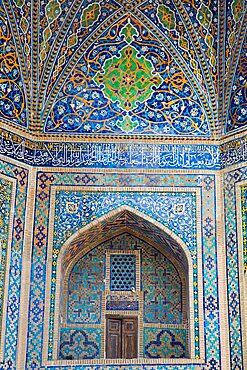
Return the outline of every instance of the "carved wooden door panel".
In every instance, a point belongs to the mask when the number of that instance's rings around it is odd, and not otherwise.
[[[106,336],[106,357],[114,359],[115,358],[122,358],[124,359],[137,358],[138,350],[138,331],[137,318],[113,318],[107,317]]]
[[[138,341],[137,328],[137,319],[135,318],[126,318],[122,320],[122,358],[128,359],[133,358],[137,358],[137,345]]]
[[[106,343],[107,347],[106,346],[107,352],[107,358],[111,358],[113,359],[118,358],[122,358],[122,321],[123,320],[119,319],[108,318],[107,321],[107,332],[106,339],[107,339]]]

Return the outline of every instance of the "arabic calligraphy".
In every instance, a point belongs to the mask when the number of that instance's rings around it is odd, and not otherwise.
[[[107,143],[50,143],[46,142],[42,143],[34,143],[32,145],[24,140],[16,142],[11,136],[6,137],[4,134],[0,138],[0,154],[13,158],[34,166],[65,167],[104,168],[138,168],[165,169],[174,168],[183,169],[220,169],[219,156],[219,147],[216,145],[195,145],[173,144],[163,144]]]

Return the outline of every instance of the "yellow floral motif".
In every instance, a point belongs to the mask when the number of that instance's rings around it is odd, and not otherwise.
[[[100,15],[100,4],[98,3],[95,3],[88,5],[83,12],[81,16],[81,27],[83,28],[87,28],[93,24],[97,21]]]

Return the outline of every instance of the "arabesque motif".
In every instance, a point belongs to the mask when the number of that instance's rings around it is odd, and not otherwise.
[[[245,6],[245,1],[241,0],[231,0],[226,2],[227,7],[226,12],[227,10],[227,22],[226,27],[227,25],[226,35],[227,35],[226,39],[226,43],[225,47],[226,55],[225,61],[226,65],[226,75],[230,75],[229,74],[231,71],[229,69],[231,65],[231,58],[234,57],[234,47],[239,36],[238,34],[240,29],[241,29],[241,24],[242,18],[245,12],[246,7]]]
[[[124,192],[120,194],[116,192],[69,192],[59,191],[56,193],[55,208],[55,216],[54,233],[56,236],[53,247],[57,252],[53,254],[52,269],[52,275],[54,279],[51,288],[54,294],[51,296],[49,342],[50,344],[48,358],[52,360],[52,348],[54,340],[52,327],[54,327],[54,312],[56,297],[57,260],[62,244],[75,232],[81,227],[86,225],[105,214],[127,204],[134,209],[137,209],[147,215],[151,214],[154,219],[165,224],[174,232],[185,240],[195,261],[197,260],[196,242],[195,235],[195,193],[165,193],[135,192],[133,197],[132,193]],[[150,312],[149,316],[145,315],[145,322],[157,323],[159,321],[171,323],[180,324],[182,320],[181,307],[178,301],[174,299],[175,304],[168,303],[160,314],[159,311],[160,300],[159,295],[163,288],[164,282],[158,285],[156,280],[161,281],[165,278],[161,276],[158,265],[150,282],[146,280],[143,282],[145,291],[145,307],[147,312]],[[95,294],[89,296],[86,294],[83,300],[87,302],[87,307],[97,306],[97,315],[92,312],[92,318],[98,322],[100,313],[99,310],[101,298],[101,293],[99,292],[100,284],[99,282],[95,284]],[[175,291],[175,285],[179,293],[181,283],[174,278],[167,279],[167,286],[172,284],[172,288],[167,290],[171,296]],[[78,301],[73,307],[80,310],[81,321],[85,323],[91,316],[78,306]],[[73,279],[75,288],[71,291],[77,291],[79,286],[86,286],[88,282],[79,283],[80,278],[78,273]],[[147,260],[155,262],[155,255],[158,253],[152,253],[146,246],[147,254]],[[98,258],[96,253],[87,256],[88,259],[99,261],[103,251],[101,251]],[[94,269],[88,268],[85,263],[84,268],[85,271],[91,271],[93,284]],[[119,242],[119,246],[115,241],[114,247],[122,250],[124,244]],[[167,276],[174,272],[174,268],[167,266]],[[195,264],[194,275],[194,281],[197,282],[197,264]],[[198,332],[198,317],[195,322],[195,332]],[[148,266],[142,270],[142,274],[148,274]],[[169,313],[168,305],[172,305],[172,309],[173,313]],[[198,346],[195,353],[199,357],[200,350]],[[194,285],[195,295],[197,295],[198,286]],[[179,205],[181,209],[178,213],[176,205]],[[194,303],[197,310],[198,303]],[[178,294],[178,300],[182,297]],[[78,270],[80,267],[80,263],[78,263]],[[153,293],[157,293],[154,298]],[[73,312],[73,321],[75,316]],[[92,281],[88,278],[89,283]],[[162,260],[161,256],[158,259]],[[111,245],[109,249],[113,248]],[[165,256],[163,260],[166,261]]]
[[[22,257],[24,238],[26,204],[27,196],[28,171],[22,167],[18,167],[10,163],[0,160],[1,192],[0,190],[1,204],[0,217],[4,215],[7,219],[0,227],[0,240],[3,241],[2,246],[1,271],[0,278],[0,286],[4,287],[6,282],[4,273],[6,265],[10,267],[8,271],[8,291],[6,289],[7,299],[7,306],[3,333],[4,337],[3,340],[4,350],[1,354],[3,360],[0,363],[0,368],[5,368],[9,370],[16,368],[16,362],[18,343],[18,336],[20,321],[20,302],[21,288],[22,266]],[[13,217],[12,224],[12,232],[8,234],[9,228],[10,217]],[[16,181],[16,189],[15,196],[12,190],[14,186],[13,179]],[[7,251],[7,243],[12,247]],[[13,216],[9,214],[10,210],[13,211]],[[1,174],[5,175],[2,178]],[[7,238],[11,235],[10,239]]]
[[[4,9],[0,6],[0,118],[8,119],[23,127],[27,127],[27,120],[25,102],[25,97],[23,89],[23,82],[21,76],[17,54],[10,28]]]
[[[230,107],[227,121],[225,131],[227,133],[245,128],[247,123],[247,62],[246,58],[247,52],[247,35],[246,35],[240,56],[236,72],[233,86],[232,91],[230,98]]]
[[[53,0],[26,2],[22,0],[14,0],[13,4],[6,2],[1,8],[2,36],[8,39],[8,48],[2,45],[1,52],[4,63],[0,75],[2,86],[0,97],[0,116],[15,125],[35,130],[46,133],[74,133],[106,136],[112,134],[188,136],[210,136],[217,118],[217,94],[222,95],[222,89],[227,88],[226,100],[232,89],[232,97],[236,92],[232,87],[233,69],[237,60],[244,33],[245,13],[244,1],[240,0],[227,1],[226,7],[215,0],[195,2],[174,0],[165,3],[141,1],[132,7],[128,1],[126,7],[116,0],[86,1],[67,1]],[[158,89],[165,99],[161,100],[155,90],[145,101],[137,100],[137,107],[130,112],[115,105],[111,96],[104,97],[104,92],[97,90],[97,84],[90,84],[97,74],[103,73],[106,63],[120,56],[121,52],[129,43],[137,50],[136,58],[148,60],[152,64],[154,74],[164,80],[160,85],[155,83],[151,89]],[[239,119],[239,111],[234,104],[227,126],[226,133],[245,126],[245,121]],[[123,43],[123,18],[131,18],[131,22],[137,33]],[[71,71],[76,71],[89,87],[83,85],[82,90],[76,91],[78,84],[71,89],[66,88],[73,79]],[[163,54],[168,54],[173,61],[167,64]],[[161,68],[162,61],[169,70],[166,74]],[[226,103],[226,109],[221,118],[224,123],[228,108]],[[242,93],[241,98],[246,105],[246,96]],[[146,52],[140,50],[141,43]],[[97,100],[101,101],[101,105],[97,107]],[[221,66],[217,67],[217,57]],[[68,106],[63,113],[64,105]],[[220,35],[224,31],[226,37]],[[176,70],[176,75],[170,71]],[[94,53],[89,50],[95,48]],[[116,53],[112,50],[117,47]]]
[[[129,45],[120,51],[120,56],[111,58],[106,61],[103,67],[103,72],[99,72],[94,78],[95,82],[99,85],[103,84],[103,94],[113,102],[118,102],[120,107],[127,112],[131,111],[138,107],[138,105],[144,102],[150,98],[154,91],[154,89],[160,86],[162,82],[161,77],[154,72],[154,68],[151,62],[143,57],[137,57],[138,51],[133,47]],[[133,121],[127,116],[131,124],[126,125],[120,121],[117,124],[124,132],[130,132],[139,125],[137,121]],[[129,28],[129,33],[131,37],[126,36],[126,41],[128,42],[136,35],[138,35],[135,29],[129,23],[122,31],[120,34],[125,34],[125,28]]]
[[[210,173],[197,174],[199,173],[190,174],[186,173],[165,175],[152,172],[147,174],[127,173],[130,183],[122,184],[123,173],[110,173],[106,175],[105,171],[68,172],[57,172],[38,172],[38,177],[34,232],[35,238],[33,248],[34,252],[32,258],[32,284],[30,294],[30,316],[28,329],[27,364],[34,364],[39,369],[42,359],[42,340],[44,333],[44,322],[42,309],[45,305],[45,291],[52,289],[58,278],[53,274],[54,283],[46,281],[47,255],[50,199],[51,188],[69,186],[83,187],[98,186],[114,187],[123,186],[129,189],[129,184],[140,187],[153,186],[164,188],[176,185],[201,189],[202,197],[198,205],[202,212],[202,244],[204,248],[202,263],[204,267],[203,292],[204,312],[204,328],[211,327],[215,330],[205,330],[205,344],[207,360],[207,366],[221,367],[221,340],[219,330],[218,283],[217,270],[216,236],[215,191],[215,176]],[[194,289],[198,287],[198,277],[196,273],[198,266],[195,252],[191,251],[193,261]],[[205,363],[204,364],[182,365],[186,370],[193,370],[205,367]],[[116,370],[119,365],[95,365],[96,368]],[[197,334],[194,342],[196,354],[200,349],[200,343]],[[60,250],[54,246],[53,252],[54,256],[54,269],[56,269],[56,257]],[[49,320],[51,331],[48,331],[49,335],[53,335],[53,322],[54,316],[51,315]],[[199,313],[198,299],[194,299],[194,309]],[[194,330],[198,334],[198,319],[194,320]],[[166,365],[167,370],[171,370],[181,365]],[[52,352],[53,342],[49,337],[48,347]],[[156,370],[162,370],[165,365],[155,365]],[[151,370],[155,364],[145,365],[145,368]],[[153,214],[152,209],[147,209],[147,215]],[[76,211],[76,207],[70,206],[70,212]],[[54,242],[58,241],[55,229],[54,234]],[[79,365],[83,369],[87,369],[89,365]],[[69,198],[70,194],[64,190],[64,194]],[[179,206],[175,210],[181,212]],[[116,196],[122,193],[116,191]],[[137,368],[139,365],[129,365]],[[197,242],[195,249],[199,248]],[[196,237],[195,231],[192,238]],[[38,349],[36,343],[40,343]],[[187,237],[183,239],[186,243]]]
[[[196,93],[185,74],[180,69],[171,56],[143,25],[133,18],[124,17],[116,23],[111,26],[110,30],[104,33],[96,44],[91,47],[87,54],[82,57],[79,63],[73,70],[64,87],[60,97],[55,103],[50,115],[46,121],[45,128],[45,133],[77,133],[84,134],[91,133],[104,135],[112,133],[119,134],[124,133],[152,135],[156,134],[210,136],[210,130],[205,111]]]

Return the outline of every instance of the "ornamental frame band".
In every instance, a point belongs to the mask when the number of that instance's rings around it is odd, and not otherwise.
[[[199,311],[198,315],[199,319],[199,340],[200,358],[195,358],[195,347],[196,339],[194,335],[194,305],[193,303],[195,299],[193,291],[193,262],[187,246],[175,233],[159,222],[137,210],[125,205],[103,216],[96,219],[73,234],[63,245],[59,254],[57,264],[56,294],[54,322],[54,336],[53,359],[47,360],[48,346],[48,339],[44,340],[42,356],[42,364],[45,366],[53,366],[70,364],[70,360],[58,360],[59,334],[59,317],[61,310],[59,299],[62,285],[66,280],[63,269],[62,262],[63,254],[72,242],[86,231],[101,222],[106,220],[112,215],[124,210],[128,210],[147,220],[173,238],[182,248],[187,258],[189,267],[188,276],[189,318],[188,316],[189,348],[190,358],[164,359],[145,359],[141,358],[129,360],[119,359],[114,360],[101,358],[93,360],[73,360],[73,364],[83,365],[110,364],[128,364],[126,363],[141,364],[149,363],[156,364],[164,364],[169,363],[178,364],[199,364],[205,362],[204,328],[203,309],[203,291],[202,268],[201,214],[200,208],[201,200],[201,194],[199,188],[190,188],[182,187],[176,188],[172,187],[160,188],[150,187],[145,189],[136,187],[127,189],[118,187],[106,189],[107,191],[118,192],[145,192],[180,193],[195,193],[196,197],[196,230],[198,262],[198,303]],[[54,230],[54,224],[55,210],[52,206],[55,202],[57,192],[62,190],[68,192],[80,191],[82,194],[88,192],[106,192],[105,188],[79,186],[53,186],[51,190],[50,210],[48,244],[46,282],[47,282],[46,291],[46,299],[44,321],[44,338],[48,338],[50,302],[51,291],[49,285],[52,278],[52,261]],[[87,246],[84,250],[85,253],[95,247],[97,243]],[[71,263],[67,268],[67,272],[75,262],[74,258]],[[103,357],[103,353],[101,350],[101,356]]]

